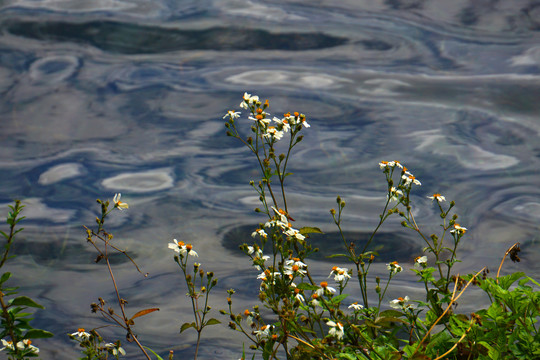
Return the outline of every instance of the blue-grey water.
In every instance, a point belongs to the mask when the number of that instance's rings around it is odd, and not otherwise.
[[[416,217],[427,233],[438,231],[438,212],[426,196],[439,192],[456,201],[460,224],[469,228],[460,251],[459,272],[471,272],[488,266],[494,273],[506,249],[518,240],[522,245],[521,264],[506,263],[502,273],[520,269],[538,277],[540,201],[540,1],[386,0],[355,1],[215,0],[97,0],[0,1],[0,201],[3,215],[12,199],[21,198],[26,205],[24,227],[14,252],[19,256],[7,265],[22,293],[32,296],[48,308],[36,315],[36,325],[56,333],[55,339],[38,341],[44,359],[74,359],[78,350],[64,334],[104,325],[89,307],[99,296],[114,301],[105,266],[93,262],[96,255],[86,241],[82,224],[92,225],[99,210],[95,198],[110,199],[119,191],[131,208],[111,215],[108,226],[119,246],[126,249],[149,277],[144,278],[125,260],[116,264],[116,275],[130,312],[146,306],[162,309],[137,322],[140,340],[165,356],[171,348],[181,358],[189,358],[194,352],[195,331],[178,334],[181,323],[191,321],[188,298],[167,243],[174,238],[192,243],[204,268],[215,272],[220,281],[211,302],[215,310],[226,308],[225,289],[236,288],[234,307],[240,312],[256,303],[257,274],[236,247],[262,218],[253,213],[258,198],[247,182],[258,177],[255,164],[247,149],[225,135],[222,117],[227,110],[237,109],[244,91],[269,99],[272,116],[294,110],[305,113],[311,126],[289,167],[295,175],[288,178],[289,208],[298,225],[318,226],[330,235],[320,248],[336,252],[335,231],[328,210],[334,206],[337,193],[348,202],[343,226],[353,239],[363,239],[374,226],[386,196],[378,161],[400,159],[423,183],[414,193]],[[388,259],[397,258],[407,271],[399,275],[387,298],[421,295],[409,269],[424,244],[394,221],[389,223],[379,239],[393,251],[371,268],[374,275],[384,276]],[[208,329],[200,358],[240,358],[243,338],[223,325]],[[333,263],[320,256],[308,264],[321,280],[326,279]],[[136,346],[123,342],[130,358],[140,358]],[[105,334],[122,339],[125,333],[104,329]],[[471,302],[480,303],[487,299],[473,292]],[[215,317],[227,323],[216,311]]]

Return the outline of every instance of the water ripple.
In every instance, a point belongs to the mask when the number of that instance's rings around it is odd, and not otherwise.
[[[276,49],[294,51],[334,47],[345,43],[346,39],[320,33],[274,33],[261,29],[231,28],[216,27],[202,30],[186,30],[170,27],[164,27],[102,20],[78,23],[55,21],[7,21],[2,26],[5,30],[14,35],[41,40],[67,41],[91,45],[111,53],[130,54],[150,54],[184,50],[269,50]]]

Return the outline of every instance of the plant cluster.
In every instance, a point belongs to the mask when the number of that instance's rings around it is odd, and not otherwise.
[[[506,257],[519,262],[519,244],[512,245],[504,255],[495,277],[491,277],[488,269],[484,268],[473,274],[459,275],[452,271],[458,261],[458,248],[468,229],[459,224],[454,203],[438,193],[428,196],[440,215],[440,231],[428,235],[417,224],[411,193],[422,184],[400,161],[381,161],[378,165],[385,179],[386,197],[377,224],[366,242],[348,238],[343,230],[344,200],[338,195],[330,216],[339,232],[343,246],[343,253],[327,255],[348,262],[348,267],[333,265],[323,278],[311,271],[309,258],[317,249],[310,243],[310,234],[323,233],[317,226],[296,226],[294,209],[288,207],[285,181],[292,173],[288,172],[289,162],[309,125],[305,115],[297,112],[285,113],[282,117],[270,116],[268,100],[262,102],[258,96],[245,93],[239,107],[248,112],[249,127],[241,128],[241,113],[230,109],[225,115],[227,135],[241,141],[256,158],[261,177],[249,183],[260,199],[260,206],[254,210],[265,218],[252,233],[253,242],[242,244],[241,249],[257,273],[259,285],[258,302],[248,309],[236,309],[233,302],[235,290],[227,290],[227,308],[219,312],[228,318],[228,326],[245,337],[254,359],[259,356],[265,359],[529,359],[540,358],[540,338],[538,327],[540,316],[540,284],[520,271],[501,277],[500,272]],[[124,329],[127,343],[134,343],[147,359],[163,357],[141,343],[134,331],[135,320],[160,309],[147,308],[128,315],[127,300],[121,296],[110,260],[111,253],[122,253],[143,274],[131,257],[113,243],[113,235],[104,229],[105,221],[111,211],[128,209],[117,193],[112,202],[98,200],[101,210],[96,229],[86,228],[87,241],[98,252],[95,262],[105,264],[115,293],[115,308],[102,298],[91,304],[92,312],[100,314],[109,325]],[[424,292],[422,298],[412,299],[406,294],[395,299],[388,299],[387,292],[393,280],[404,271],[404,266],[393,260],[386,264],[387,276],[383,278],[370,276],[371,265],[380,262],[380,254],[373,249],[380,229],[391,218],[398,219],[405,231],[414,231],[424,243],[423,252],[416,255],[411,268]],[[219,282],[212,271],[205,271],[200,263],[193,261],[200,256],[191,244],[175,239],[167,245],[184,278],[194,318],[180,326],[180,332],[193,328],[197,333],[194,358],[198,357],[204,327],[222,323],[210,315],[209,295]],[[2,308],[2,343],[11,360],[38,356],[39,350],[29,340],[53,335],[45,331],[34,329],[29,324],[30,314],[22,312],[25,307],[43,308],[28,297],[18,296],[6,302],[5,297],[15,295],[15,288],[3,287],[11,274],[5,272],[0,279],[0,304]],[[105,341],[95,328],[88,332],[81,328],[67,335],[81,347],[82,359],[116,359],[127,354],[119,340]],[[485,291],[490,306],[466,315],[458,311],[457,301],[471,285]],[[7,241],[0,267],[6,262],[13,240],[22,207],[17,201],[8,217],[10,234],[2,233]],[[241,359],[248,357],[243,347]],[[174,358],[171,350],[167,358]]]

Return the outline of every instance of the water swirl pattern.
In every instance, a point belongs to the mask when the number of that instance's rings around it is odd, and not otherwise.
[[[62,334],[103,324],[87,306],[99,297],[113,296],[104,268],[93,263],[95,255],[85,241],[82,224],[93,225],[97,210],[95,198],[110,199],[119,191],[131,207],[110,217],[109,227],[120,247],[126,248],[150,278],[144,280],[124,259],[116,258],[117,275],[130,306],[156,306],[162,309],[141,321],[140,336],[164,355],[170,349],[191,355],[194,334],[177,334],[181,323],[190,321],[188,304],[167,243],[175,238],[194,244],[204,268],[216,272],[221,289],[236,288],[240,310],[255,304],[257,273],[236,247],[263,219],[253,212],[259,201],[247,182],[259,176],[248,150],[225,135],[222,117],[227,110],[237,109],[244,91],[269,99],[272,116],[295,110],[306,114],[311,125],[289,168],[295,175],[288,178],[289,206],[298,226],[319,226],[328,236],[315,241],[322,251],[338,251],[337,237],[328,212],[339,193],[347,202],[344,227],[351,239],[364,240],[376,223],[386,194],[378,161],[396,159],[406,164],[423,184],[413,193],[417,217],[429,233],[438,231],[438,213],[427,196],[439,192],[456,201],[461,224],[470,229],[461,248],[459,270],[466,273],[487,266],[495,271],[505,250],[518,240],[522,245],[522,263],[505,265],[507,271],[521,269],[538,278],[540,199],[540,6],[534,1],[489,2],[432,0],[316,1],[209,0],[149,1],[98,0],[89,2],[58,0],[14,0],[0,4],[0,142],[0,204],[4,215],[11,200],[18,197],[27,205],[25,227],[15,250],[19,257],[10,270],[19,276],[20,285],[49,309],[36,317],[40,326],[58,335],[41,346],[45,358],[74,359],[77,351]],[[422,241],[393,222],[387,226],[378,243],[389,252],[373,268],[374,275],[386,276],[385,262],[395,258],[408,270],[414,257],[421,255]],[[239,358],[242,339],[217,326],[204,335],[213,342],[201,350],[200,359]],[[406,270],[390,296],[414,295],[415,279]],[[321,280],[327,279],[333,261],[318,255],[309,265]],[[224,296],[214,298],[213,309],[225,308]]]

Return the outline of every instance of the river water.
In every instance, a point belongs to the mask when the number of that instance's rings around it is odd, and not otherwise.
[[[0,202],[4,215],[11,200],[18,197],[26,204],[24,228],[14,252],[20,256],[7,266],[23,293],[34,297],[48,309],[36,314],[36,325],[56,333],[52,340],[37,342],[45,359],[74,359],[78,351],[64,334],[104,325],[88,306],[99,297],[114,300],[105,266],[92,263],[96,255],[85,241],[83,224],[92,225],[99,210],[95,198],[110,199],[119,191],[131,208],[111,216],[108,226],[118,245],[128,251],[149,278],[142,278],[126,260],[118,259],[115,269],[120,288],[132,312],[146,306],[162,309],[136,323],[142,342],[166,355],[171,348],[181,358],[193,356],[195,332],[178,333],[181,324],[191,320],[186,291],[167,245],[174,237],[192,243],[204,268],[215,272],[220,281],[211,302],[214,309],[226,308],[225,289],[236,288],[234,307],[240,312],[256,303],[257,273],[236,247],[263,218],[252,212],[258,201],[248,182],[257,178],[255,163],[245,147],[225,135],[222,117],[227,110],[237,109],[244,91],[269,99],[272,115],[295,110],[306,114],[310,125],[289,168],[295,174],[288,178],[289,208],[298,226],[318,226],[329,234],[319,245],[324,252],[340,251],[329,214],[338,193],[347,201],[344,227],[352,239],[362,240],[374,226],[385,199],[384,180],[377,162],[396,159],[407,165],[423,185],[414,191],[416,218],[428,233],[438,231],[438,213],[427,196],[439,192],[456,201],[460,224],[469,228],[460,252],[459,272],[471,272],[488,266],[494,273],[505,250],[518,240],[522,245],[521,264],[506,263],[503,271],[524,270],[537,278],[540,272],[539,256],[540,183],[540,5],[539,1],[351,0],[340,1],[158,0],[37,1],[9,0],[0,2]],[[372,269],[373,275],[387,275],[385,263],[397,258],[406,270],[390,290],[387,298],[419,294],[410,267],[424,244],[396,221],[388,223],[378,241],[386,245],[386,253]],[[221,325],[209,328],[200,358],[240,358],[243,338]],[[308,264],[323,281],[334,262],[320,256]],[[138,358],[136,347],[123,343],[131,358]],[[124,333],[104,328],[103,333],[123,339]],[[475,294],[470,302],[487,301]],[[228,323],[216,310],[215,317]]]

